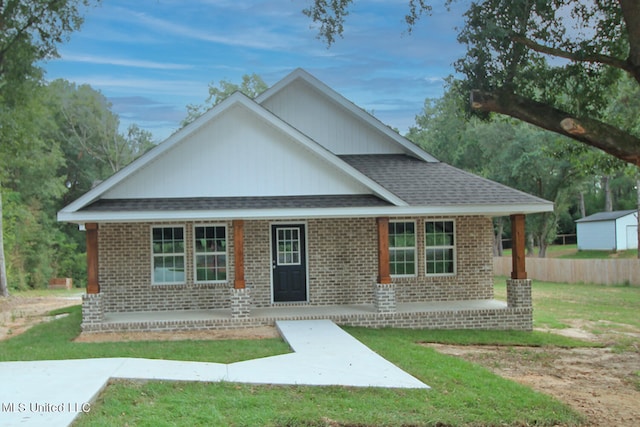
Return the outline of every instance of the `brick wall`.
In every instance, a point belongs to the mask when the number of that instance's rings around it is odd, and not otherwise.
[[[158,224],[141,223],[129,224],[101,224],[99,231],[99,274],[104,312],[204,309],[230,308],[230,290],[233,285],[233,229],[229,220],[227,227],[228,262],[226,283],[195,284],[193,274],[193,222],[161,224],[165,226],[184,226],[186,253],[186,285],[152,285],[151,280],[151,227]],[[305,221],[283,221],[283,223],[305,223],[307,232],[307,256],[310,305],[373,304],[377,269],[377,239],[375,218],[349,218],[345,219],[312,219]],[[424,277],[424,218],[410,218],[416,220],[418,273],[416,277],[395,278],[397,303],[416,301],[436,301],[493,298],[492,251],[492,223],[488,217],[456,217],[456,243],[457,275],[449,277]],[[251,293],[251,304],[256,307],[271,307],[271,269],[270,228],[272,221],[245,221],[245,278]]]
[[[199,284],[194,283],[193,260],[193,222],[186,223],[162,224],[164,226],[184,226],[186,255],[185,265],[186,285],[152,285],[151,227],[158,224],[139,223],[123,224],[99,224],[99,278],[104,312],[150,311],[229,308],[229,283],[217,283]],[[228,263],[233,266],[233,231],[229,222],[227,229]],[[233,269],[227,268],[227,281],[233,282]]]
[[[392,220],[415,220],[416,226],[417,254],[417,261],[418,273],[416,277],[392,277],[392,281],[397,284],[396,295],[397,303],[432,301],[469,300],[478,299],[493,299],[493,226],[490,218],[478,216],[462,216],[464,217],[392,218]],[[425,247],[424,234],[425,220],[436,220],[438,219],[454,220],[456,235],[456,274],[452,276],[425,276]]]

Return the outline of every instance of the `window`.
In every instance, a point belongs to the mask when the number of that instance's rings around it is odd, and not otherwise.
[[[173,284],[185,282],[185,258],[184,227],[152,227],[153,279],[153,284]]]
[[[278,227],[277,232],[277,258],[279,266],[286,265],[301,265],[300,249],[300,228],[296,227],[292,227],[288,228],[284,227]]]
[[[415,222],[389,222],[389,247],[390,269],[390,274],[394,276],[412,276],[416,275],[416,262],[415,264],[416,254]]]
[[[226,263],[227,255],[226,226],[196,226],[194,230],[195,242],[195,278],[196,282],[204,282],[225,281],[227,276]]]
[[[425,241],[426,275],[455,275],[455,226],[454,221],[448,220],[440,221],[425,221]]]

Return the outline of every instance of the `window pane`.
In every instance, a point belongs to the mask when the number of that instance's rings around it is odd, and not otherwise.
[[[184,265],[185,261],[184,252],[184,231],[182,227],[152,227],[152,234],[153,272],[153,283],[183,283],[185,279]]]
[[[277,244],[277,257],[278,265],[298,265],[301,263],[300,252],[300,233],[298,228],[280,228],[277,232],[278,239]]]
[[[412,222],[389,222],[389,229],[390,266],[390,275],[411,275],[415,274],[415,224]]]
[[[429,221],[425,223],[425,246],[426,274],[455,274],[455,242],[454,221]]]
[[[223,226],[199,226],[195,228],[195,235],[196,239],[195,244],[195,270],[196,281],[221,281],[226,280],[226,228]]]
[[[154,258],[154,283],[165,283],[184,282],[184,256],[160,256]]]

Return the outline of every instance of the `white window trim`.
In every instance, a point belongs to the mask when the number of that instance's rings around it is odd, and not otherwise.
[[[457,275],[457,247],[458,241],[456,220],[452,218],[441,218],[437,219],[425,219],[423,223],[424,227],[423,238],[424,236],[424,273],[426,277],[452,277]],[[452,222],[453,224],[454,245],[427,246],[426,237],[427,236],[426,229],[426,222]],[[427,249],[453,249],[453,273],[427,273]]]
[[[213,283],[227,283],[229,276],[229,237],[227,224],[223,223],[210,223],[202,224],[198,223],[193,225],[193,273],[194,283],[198,284]],[[200,253],[196,252],[196,227],[224,227],[225,231],[225,249],[224,253],[226,262],[225,267],[227,271],[226,279],[222,280],[197,280],[197,264],[196,259],[198,255],[220,255],[224,252],[206,252]]]
[[[415,220],[403,220],[399,219],[397,220],[390,220],[389,223],[413,223],[414,227],[414,235],[415,235],[413,247],[402,247],[392,248],[389,244],[389,252],[391,255],[391,251],[395,249],[400,250],[413,249],[414,253],[414,266],[415,272],[412,274],[390,274],[390,276],[395,278],[410,277],[418,277],[418,261],[417,238],[418,230],[417,225]],[[389,262],[391,263],[391,259]]]
[[[183,225],[151,225],[149,231],[150,238],[151,266],[151,282],[154,286],[177,285],[185,285],[187,281],[187,267],[186,234],[186,227]],[[183,232],[183,253],[161,254],[154,254],[153,247],[153,230],[156,228],[182,228]],[[168,255],[182,255],[184,262],[184,281],[170,282],[156,282],[155,279],[154,262],[156,257],[167,256]]]

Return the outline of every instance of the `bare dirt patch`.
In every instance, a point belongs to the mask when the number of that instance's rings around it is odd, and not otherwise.
[[[264,327],[224,330],[181,331],[173,332],[169,331],[163,332],[102,332],[81,333],[74,341],[77,342],[112,342],[135,341],[166,341],[189,340],[211,340],[234,339],[258,339],[275,338],[280,336],[275,327]]]
[[[70,296],[19,297],[11,296],[6,298],[0,296],[0,341],[19,335],[38,323],[51,320],[50,312],[57,309],[77,305],[81,303],[81,292],[76,295]]]
[[[424,344],[440,352],[458,357],[484,366],[497,374],[525,385],[559,399],[587,417],[589,426],[624,426],[635,427],[640,425],[640,378],[637,373],[640,372],[640,340],[631,341],[623,351],[614,351],[611,347],[597,348],[578,348],[570,349],[547,347],[461,346],[434,344]],[[564,331],[566,335],[610,344],[614,338],[611,334],[597,335],[576,326]],[[625,336],[635,336],[637,333],[626,331]]]

